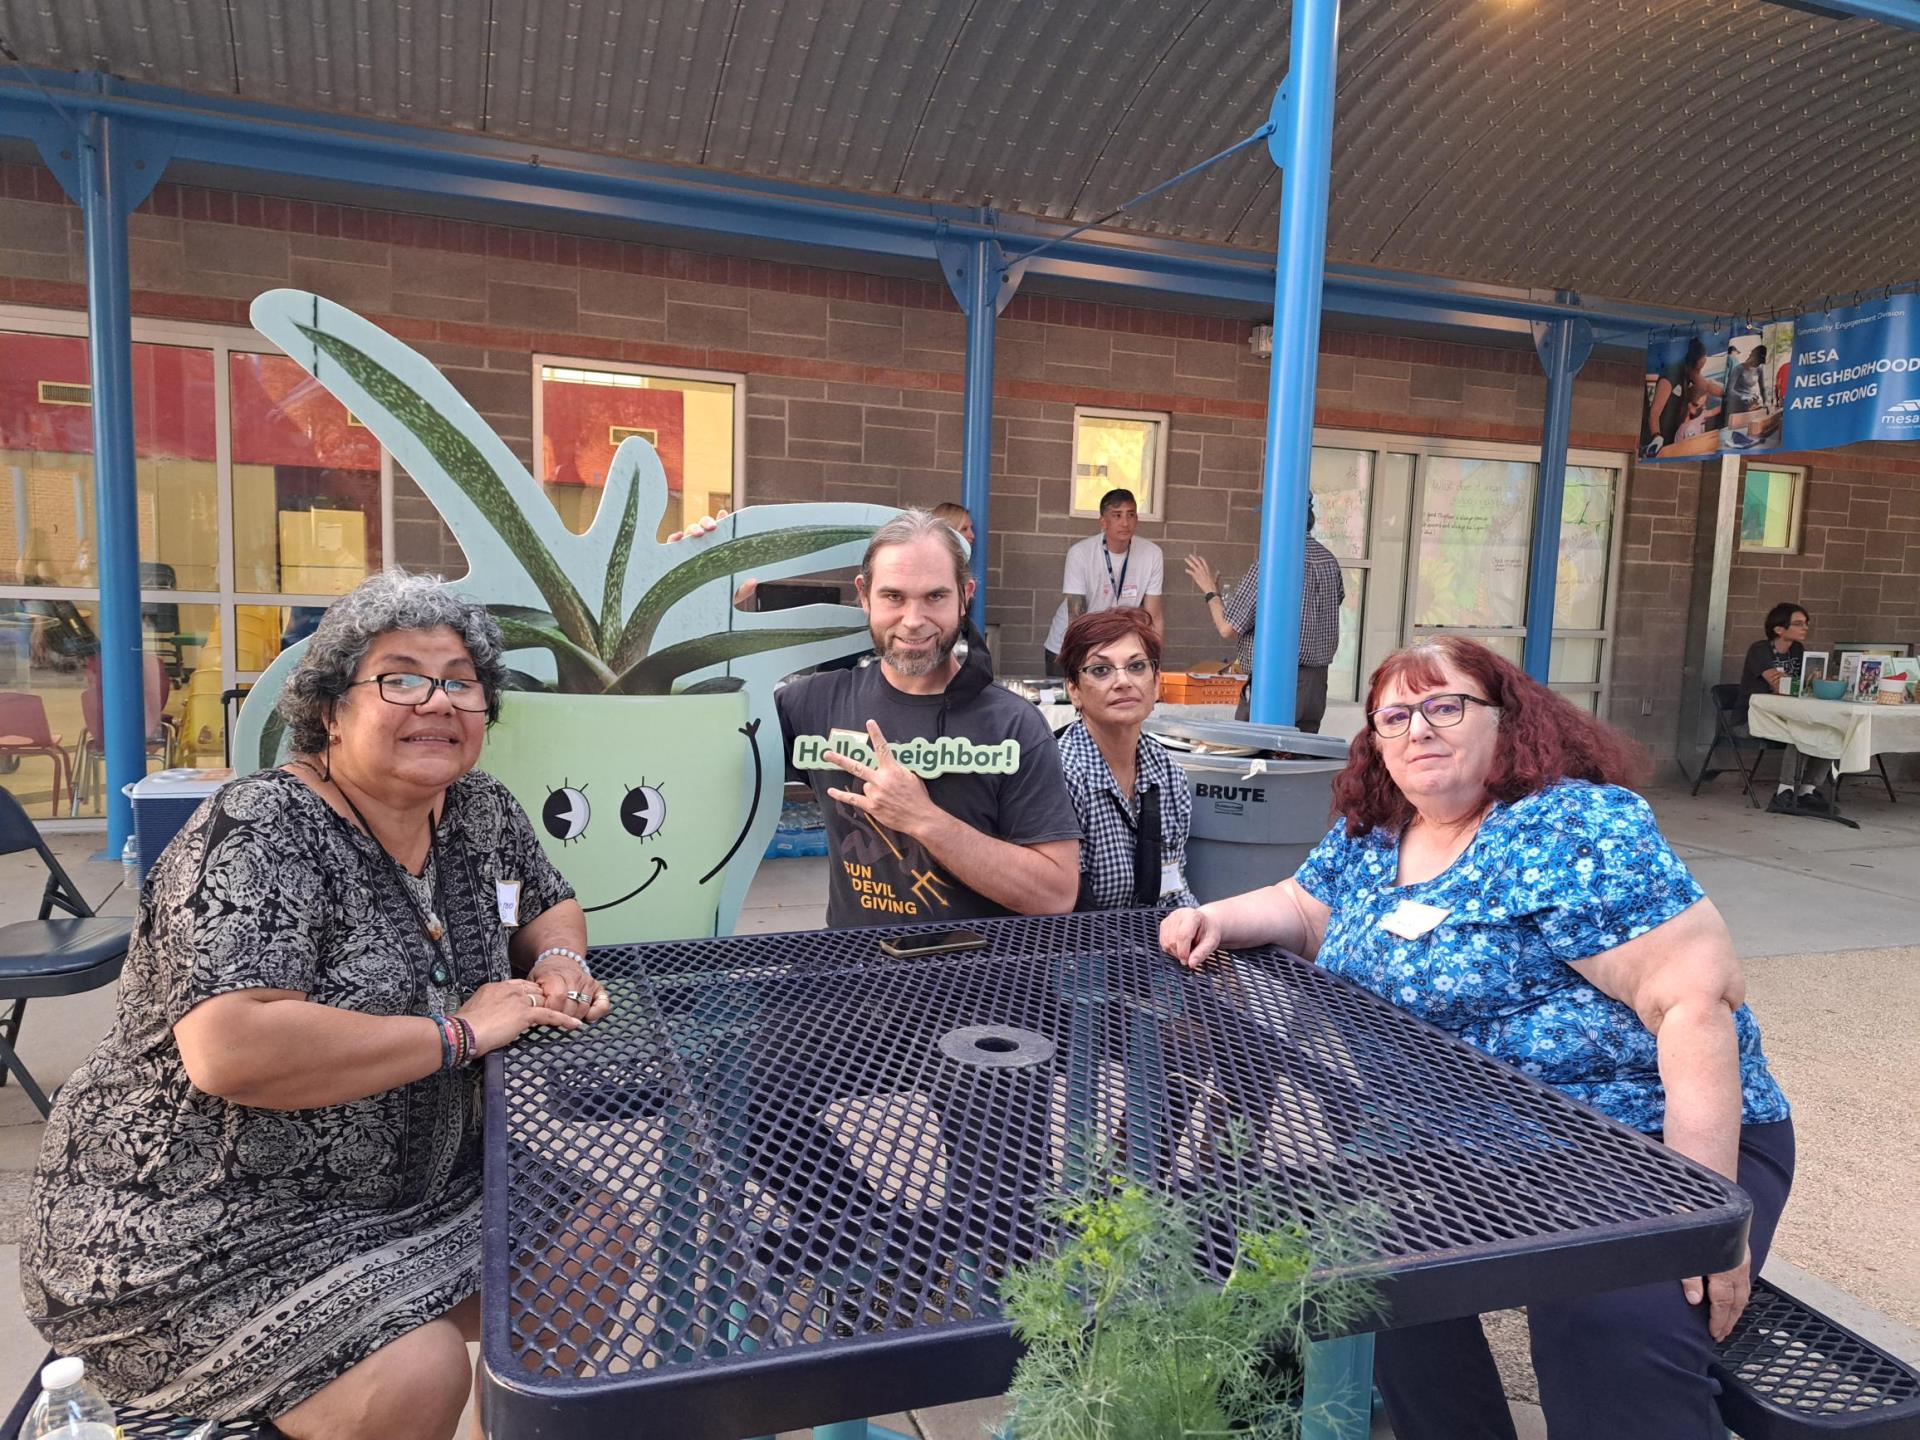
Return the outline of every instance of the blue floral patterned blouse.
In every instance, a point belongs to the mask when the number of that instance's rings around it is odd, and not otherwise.
[[[1399,837],[1379,829],[1350,840],[1338,821],[1296,872],[1297,883],[1332,909],[1317,963],[1639,1131],[1661,1130],[1665,1105],[1654,1039],[1630,1007],[1599,992],[1569,966],[1648,932],[1703,898],[1703,891],[1660,834],[1646,801],[1627,789],[1565,780],[1511,804],[1495,804],[1466,851],[1442,874],[1419,884],[1398,886]],[[1759,1125],[1788,1118],[1788,1103],[1767,1067],[1756,1020],[1745,1005],[1735,1015],[1743,1093],[1743,1123]],[[1405,899],[1447,911],[1431,931],[1405,940],[1380,924]]]

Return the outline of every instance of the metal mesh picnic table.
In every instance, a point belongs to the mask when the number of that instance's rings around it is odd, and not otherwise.
[[[1297,958],[1276,950],[1244,952],[1188,973],[1158,951],[1154,911],[978,921],[986,949],[907,960],[881,954],[880,937],[936,927],[747,936],[596,950],[593,965],[615,1000],[605,1021],[491,1056],[487,1078],[485,1400],[493,1435],[636,1434],[720,1440],[999,1393],[1018,1354],[995,1297],[1006,1270],[1049,1248],[1057,1199],[1095,1177],[1130,1174],[1203,1212],[1201,1257],[1224,1272],[1252,1207],[1341,1229],[1382,1299],[1375,1325],[1402,1325],[1728,1267],[1738,1258],[1750,1206],[1737,1187]]]

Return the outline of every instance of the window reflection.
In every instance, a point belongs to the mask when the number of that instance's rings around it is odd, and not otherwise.
[[[97,603],[15,593],[0,597],[0,783],[37,819],[103,815],[104,776],[100,737],[103,722]],[[220,670],[217,650],[206,643],[217,634],[217,606],[185,604],[142,607],[174,611],[172,631],[161,633],[145,620],[143,666],[148,770],[178,764],[220,765],[224,728],[219,706]],[[195,703],[210,691],[211,706]],[[196,743],[195,726],[207,730]]]
[[[380,496],[380,448],[370,432],[298,364],[283,355],[234,354],[229,357],[232,428],[235,589],[243,593],[342,594],[383,563]]]
[[[0,347],[0,585],[92,587],[98,584],[95,538],[92,410],[86,341],[76,337],[8,333]],[[133,346],[137,517],[143,588],[207,591],[218,588],[218,527],[212,353],[208,350],[142,343]]]
[[[735,505],[735,438],[737,386],[731,381],[545,362],[539,366],[540,426],[535,440],[541,485],[570,531],[583,534],[593,523],[616,450],[629,437],[639,437],[652,446],[665,472],[669,500],[657,531],[660,540],[689,523]]]

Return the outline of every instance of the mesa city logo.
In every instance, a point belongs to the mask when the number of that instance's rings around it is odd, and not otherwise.
[[[1890,427],[1920,427],[1920,397],[1898,402],[1890,406],[1881,416],[1881,424]]]

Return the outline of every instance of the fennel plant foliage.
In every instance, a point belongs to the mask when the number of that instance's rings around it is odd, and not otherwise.
[[[1238,1228],[1231,1271],[1222,1281],[1198,1263],[1201,1217],[1135,1182],[1119,1181],[1065,1201],[1057,1209],[1064,1240],[1057,1252],[1011,1271],[1001,1287],[1001,1306],[1027,1348],[1012,1383],[1012,1440],[1180,1440],[1184,1437],[1244,1436],[1296,1440],[1304,1418],[1304,1355],[1311,1338],[1336,1333],[1370,1309],[1373,1294],[1365,1283],[1338,1275],[1343,1245],[1316,1239],[1298,1222],[1264,1215]]]

